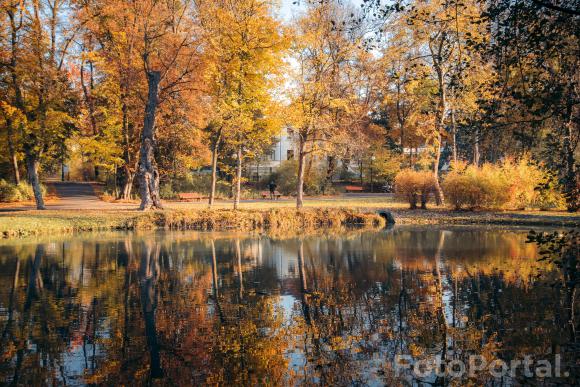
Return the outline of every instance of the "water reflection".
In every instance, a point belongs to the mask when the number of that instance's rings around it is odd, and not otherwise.
[[[304,384],[347,385],[357,384],[396,385],[401,383],[439,385],[485,384],[506,385],[532,382],[521,369],[512,376],[493,378],[487,371],[454,379],[448,375],[417,375],[407,370],[398,374],[393,366],[396,355],[408,355],[414,359],[467,360],[470,355],[483,355],[488,362],[497,359],[550,358],[561,353],[563,366],[570,376],[551,377],[541,381],[575,384],[579,379],[576,363],[579,354],[574,335],[579,304],[563,286],[549,286],[561,277],[556,267],[537,261],[536,247],[525,243],[525,230],[462,228],[445,229],[400,227],[379,233],[355,232],[347,235],[308,237],[278,240],[255,236],[190,233],[112,234],[41,242],[11,242],[0,246],[0,384],[178,384],[273,385]]]

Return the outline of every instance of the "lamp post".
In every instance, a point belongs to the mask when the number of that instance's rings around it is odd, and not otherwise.
[[[374,191],[373,176],[373,163],[375,159],[375,157],[376,156],[372,155],[370,161],[370,177],[371,193],[375,192]]]

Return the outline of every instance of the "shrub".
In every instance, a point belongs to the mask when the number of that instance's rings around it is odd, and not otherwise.
[[[459,164],[454,166],[452,170],[444,179],[442,186],[446,199],[453,204],[456,210],[467,208],[472,210],[476,208],[499,208],[505,205],[510,199],[510,184],[508,180],[501,169],[494,165],[486,164],[480,168],[471,165]]]
[[[473,175],[469,175],[465,173],[459,173],[455,170],[452,170],[446,177],[442,184],[442,188],[444,192],[446,200],[453,205],[456,210],[458,210],[466,206],[472,208],[477,203],[481,201],[479,189],[475,183],[476,179],[473,178]]]
[[[211,188],[211,174],[199,173],[191,173],[172,180],[169,188],[166,188],[167,197],[164,199],[176,199],[178,193],[189,192],[196,192],[205,196],[209,196]],[[216,197],[230,197],[231,185],[230,183],[219,178],[216,182]]]
[[[16,185],[9,183],[4,180],[0,180],[0,202],[14,202],[22,200],[20,193],[16,186]]]
[[[528,156],[524,156],[518,162],[508,159],[500,166],[505,176],[509,178],[510,184],[510,199],[506,206],[507,208],[520,209],[524,209],[533,205],[539,193],[536,189],[543,181],[546,173],[540,169],[538,165],[532,162]]]
[[[34,199],[34,195],[33,190],[31,185],[22,182],[17,185],[11,183],[4,180],[0,180],[0,202],[15,202]],[[45,195],[46,193],[44,186],[41,186],[42,194]]]
[[[32,187],[30,184],[21,182],[16,187],[21,196],[22,200],[30,200],[34,199],[34,192]],[[46,194],[46,190],[44,186],[45,185],[41,185],[41,191],[43,196],[47,195]]]
[[[167,183],[168,184],[162,184],[160,185],[159,194],[162,200],[163,199],[168,200],[177,199],[178,197],[178,192],[174,191],[171,184]]]
[[[270,175],[263,178],[261,184],[262,186],[266,187],[271,179],[277,184],[277,190],[284,195],[296,195],[298,164],[297,160],[288,160],[282,162],[278,169]],[[304,182],[304,192],[308,195],[316,195],[324,193],[329,194],[333,189],[327,185],[326,172],[324,167],[315,163],[310,169],[305,171]]]
[[[477,208],[500,209],[521,209],[532,206],[537,206],[540,202],[542,206],[557,205],[557,191],[552,187],[545,188],[543,193],[537,189],[545,178],[545,172],[537,165],[531,162],[529,158],[525,156],[516,162],[510,159],[505,160],[502,164],[484,164],[481,168],[472,165],[468,166],[464,163],[458,163],[446,177],[442,185],[447,200],[458,210],[464,208],[472,210]]]
[[[395,179],[395,194],[409,203],[411,209],[417,209],[417,201],[421,201],[421,208],[425,209],[431,195],[434,192],[436,185],[435,177],[430,172],[420,171],[416,171],[409,169],[405,169],[398,173]]]
[[[532,206],[544,211],[552,209],[565,207],[566,202],[564,196],[561,192],[561,186],[559,185],[557,177],[551,174],[547,174],[544,178],[542,182],[535,188],[536,194],[532,204]]]

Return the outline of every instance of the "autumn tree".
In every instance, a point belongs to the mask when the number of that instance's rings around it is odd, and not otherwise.
[[[138,50],[137,41],[142,37],[138,34],[137,17],[120,3],[94,1],[78,3],[77,18],[82,26],[82,39],[80,39],[80,56],[77,61],[79,67],[78,78],[83,90],[84,101],[83,128],[79,142],[82,148],[90,151],[90,159],[97,165],[105,165],[116,173],[117,199],[130,199],[134,178],[137,169],[140,132],[140,123],[143,119],[142,97],[145,92],[145,79],[142,73],[142,65]]]
[[[209,205],[214,203],[217,162],[220,149],[229,150],[235,155],[236,163],[234,209],[239,206],[241,191],[242,171],[244,159],[252,156],[271,144],[272,138],[278,128],[276,124],[277,105],[272,94],[275,87],[275,78],[282,68],[282,57],[287,45],[282,27],[273,15],[275,3],[271,1],[255,0],[231,1],[225,0],[214,2],[207,1],[200,2],[200,19],[205,32],[209,70],[206,76],[209,81],[213,112],[207,128],[209,132],[212,150],[212,179]]]
[[[162,208],[159,192],[159,171],[155,160],[156,142],[156,116],[159,103],[173,94],[179,94],[189,87],[195,78],[199,68],[197,48],[199,44],[197,32],[198,28],[195,23],[194,4],[189,0],[168,2],[155,0],[132,3],[130,10],[135,17],[138,35],[142,37],[136,44],[141,57],[147,85],[147,95],[144,112],[144,117],[139,158],[139,167],[138,172],[141,200],[140,210],[145,210],[151,208]]]
[[[500,91],[497,105],[492,105],[488,119],[490,136],[501,139],[501,133],[514,133],[511,137],[526,150],[535,150],[539,155],[557,174],[566,196],[568,210],[577,211],[580,207],[580,175],[578,171],[578,145],[580,141],[580,81],[578,69],[580,62],[578,51],[580,40],[578,1],[558,2],[523,0],[515,2],[499,0],[489,2],[487,14],[493,26],[491,44],[485,48],[499,76],[495,85]]]
[[[45,209],[39,175],[42,162],[46,160],[63,135],[74,128],[74,121],[73,117],[76,103],[69,77],[66,59],[71,42],[77,30],[70,28],[67,11],[68,2],[59,0],[49,1],[32,0],[28,2],[18,2],[8,1],[2,2],[3,34],[8,35],[7,44],[4,48],[7,60],[2,67],[2,81],[7,93],[2,105],[5,118],[12,144],[12,164],[16,171],[17,165],[13,156],[15,151],[14,140],[16,130],[23,151],[27,171],[28,181],[32,185],[37,208]]]
[[[387,138],[383,141],[386,149],[391,149],[402,154],[408,151],[408,157],[404,160],[404,164],[412,166],[416,160],[413,150],[424,144],[425,136],[429,134],[433,126],[433,120],[427,112],[429,111],[432,92],[432,82],[426,79],[424,68],[416,64],[414,58],[419,55],[410,48],[408,33],[406,37],[397,34],[397,38],[388,41],[382,51],[382,56],[378,64],[380,79],[379,95],[377,103],[373,110],[373,119],[376,124],[385,129]],[[406,31],[397,31],[401,34]]]
[[[342,8],[335,2],[313,2],[306,2],[306,11],[297,22],[296,33],[292,48],[292,56],[295,63],[294,76],[291,83],[288,120],[297,144],[298,152],[297,191],[297,207],[302,209],[303,203],[304,179],[306,167],[306,159],[308,155],[320,154],[332,144],[336,144],[349,137],[348,131],[351,125],[345,123],[353,124],[353,128],[363,122],[368,122],[364,109],[354,109],[353,96],[365,95],[364,88],[359,88],[359,84],[352,83],[348,75],[354,75],[353,68],[358,63],[356,51],[362,40],[358,29],[349,25],[353,14]],[[343,145],[349,141],[342,141]]]

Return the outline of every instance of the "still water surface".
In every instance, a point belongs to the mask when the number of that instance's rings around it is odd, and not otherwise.
[[[566,289],[558,286],[559,272],[548,263],[538,262],[536,247],[525,243],[526,230],[470,227],[444,228],[400,227],[389,230],[288,238],[184,232],[112,233],[31,241],[4,241],[0,246],[0,384],[37,385],[121,384],[186,385],[212,384],[233,385],[399,385],[404,384],[424,385],[512,385],[555,381],[578,384],[576,362],[579,354],[574,338]],[[438,359],[468,362],[469,355],[481,355],[485,360],[546,359],[554,363],[555,354],[561,354],[561,372],[568,375],[541,380],[535,375],[526,379],[523,368],[499,378],[486,371],[456,377],[426,372],[420,375],[394,367],[396,356],[405,355],[412,361]],[[578,313],[578,302],[571,308]]]

